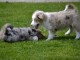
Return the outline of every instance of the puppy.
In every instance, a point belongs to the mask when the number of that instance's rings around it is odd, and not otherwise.
[[[66,5],[64,10],[63,11],[55,12],[49,12],[39,11],[35,11],[32,16],[32,20],[31,25],[35,27],[36,28],[37,28],[41,25],[47,29],[49,33],[47,40],[50,40],[54,38],[55,36],[55,32],[58,30],[68,27],[70,28],[65,34],[65,35],[70,34],[71,31],[74,30],[75,30],[76,34],[76,38],[74,39],[79,39],[80,37],[80,26],[79,28],[80,23],[80,19],[78,13],[78,12],[75,6],[71,4],[67,4],[69,5]]]
[[[37,42],[38,39],[45,38],[44,34],[43,36],[42,34],[39,30],[33,29],[29,27],[25,28],[14,28],[11,24],[7,23],[8,24],[5,24],[2,28],[0,32],[0,39],[7,42],[13,42],[17,41],[30,40],[36,40]]]

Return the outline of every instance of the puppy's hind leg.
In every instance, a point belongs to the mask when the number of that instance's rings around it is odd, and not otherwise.
[[[73,30],[71,26],[66,33],[65,34],[65,35],[69,35]]]
[[[76,32],[76,39],[75,37],[76,40],[80,38],[80,32]]]
[[[49,31],[49,33],[48,37],[46,41],[53,39],[55,36],[53,32],[51,31]]]
[[[65,35],[69,35],[71,33],[71,29],[69,28],[67,32],[66,31]]]

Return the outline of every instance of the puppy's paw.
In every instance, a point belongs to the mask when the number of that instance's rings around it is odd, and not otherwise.
[[[38,41],[38,37],[36,36],[34,36],[33,39],[34,41]]]
[[[52,39],[47,38],[49,39],[46,39],[46,41],[50,41]]]
[[[70,29],[64,34],[67,35],[71,35],[69,34],[73,31]]]
[[[69,35],[68,31],[67,33],[66,31],[65,35]]]
[[[78,40],[80,37],[76,37],[75,40]]]

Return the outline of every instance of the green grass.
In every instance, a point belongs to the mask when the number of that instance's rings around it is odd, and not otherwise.
[[[80,60],[80,40],[74,40],[75,36],[75,33],[73,33],[69,36],[64,36],[64,33],[68,30],[66,29],[59,31],[56,33],[58,37],[57,37],[53,40],[50,41],[40,40],[36,42],[34,41],[25,41],[21,42],[9,43],[1,41],[0,42],[0,60]],[[17,27],[25,27],[30,26],[31,21],[31,17],[32,13],[36,10],[51,11],[58,11],[63,10],[65,6],[68,3],[0,3],[0,27],[4,25],[6,23],[10,23]],[[48,36],[48,32],[46,30],[45,31],[43,27],[40,27],[41,32],[42,31],[44,35]],[[78,3],[72,3],[74,4],[78,7],[79,13],[80,11],[80,2]]]

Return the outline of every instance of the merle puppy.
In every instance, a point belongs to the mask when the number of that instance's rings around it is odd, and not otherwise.
[[[46,37],[38,30],[34,29],[33,29],[29,27],[18,28],[14,28],[10,23],[5,24],[1,29],[0,34],[0,39],[7,42],[11,42],[20,41],[29,40],[33,40],[37,41],[38,39],[42,39]]]

